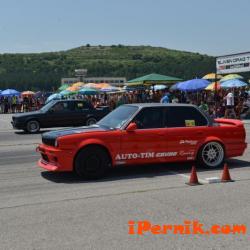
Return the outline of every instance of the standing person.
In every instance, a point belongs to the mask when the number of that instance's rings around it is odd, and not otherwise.
[[[7,100],[8,102],[8,109],[7,113],[11,113],[12,111],[12,96],[8,96]]]
[[[5,114],[8,113],[8,108],[9,110],[8,105],[8,97],[5,97],[4,100],[4,112]]]
[[[21,112],[21,107],[20,100],[20,96],[17,96],[16,99],[16,112]]]
[[[124,100],[123,100],[122,96],[119,96],[116,103],[116,107],[118,107],[124,104]]]
[[[104,93],[104,103],[106,106],[108,102],[108,98],[107,93]]]
[[[17,98],[16,96],[12,96],[11,102],[12,108],[11,106],[12,110],[12,113],[15,113],[16,112]]]
[[[115,109],[116,107],[116,103],[113,98],[112,98],[109,103],[109,106],[111,111]]]
[[[28,111],[32,111],[33,103],[32,97],[29,97],[28,100]]]
[[[183,103],[187,103],[187,98],[184,92],[181,92],[180,95],[180,102]]]
[[[244,99],[245,98],[241,97],[240,96],[238,104],[236,105],[236,109],[235,107],[237,119],[241,119],[241,114],[244,108]]]
[[[29,102],[28,97],[25,96],[23,99],[23,112],[28,112],[28,106]]]
[[[36,109],[39,110],[40,110],[41,107],[40,98],[37,98],[36,101]]]
[[[169,101],[169,97],[167,91],[161,99],[160,98],[160,103],[169,103],[170,99]]]
[[[4,98],[2,95],[0,98],[0,112],[3,113],[4,113]]]
[[[172,99],[172,103],[179,103],[179,100],[177,96],[175,95],[173,95]]]
[[[234,109],[234,93],[233,95],[232,91],[228,90],[230,91],[227,91],[227,95],[225,97],[226,103],[225,118],[236,118],[236,115]]]

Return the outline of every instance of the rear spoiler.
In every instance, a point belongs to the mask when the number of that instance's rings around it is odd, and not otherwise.
[[[222,124],[232,125],[235,126],[240,127],[244,126],[242,121],[234,119],[228,119],[218,118],[213,120],[216,122]]]

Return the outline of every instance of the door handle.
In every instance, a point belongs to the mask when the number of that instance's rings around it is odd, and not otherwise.
[[[198,136],[199,135],[203,135],[203,132],[201,131],[197,131]]]

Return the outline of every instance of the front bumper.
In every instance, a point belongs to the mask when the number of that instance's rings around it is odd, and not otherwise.
[[[57,172],[66,171],[72,171],[73,169],[73,154],[72,152],[67,150],[63,150],[53,147],[42,144],[40,144],[36,149],[37,152],[41,154],[41,158],[38,162],[38,166],[49,171]]]
[[[54,165],[47,162],[42,159],[41,158],[38,162],[38,166],[40,166],[40,167],[49,171],[57,172],[59,171],[59,167]]]
[[[25,128],[25,124],[23,123],[19,123],[12,121],[11,120],[12,127],[15,129],[24,129]]]

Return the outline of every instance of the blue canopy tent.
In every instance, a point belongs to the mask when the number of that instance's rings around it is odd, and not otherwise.
[[[67,95],[65,96],[70,95],[71,92],[67,90],[64,90],[59,93],[59,94],[63,96]]]
[[[99,91],[95,89],[87,88],[83,88],[81,89],[80,89],[78,93],[84,95],[95,95],[99,94]]]
[[[112,86],[109,87],[100,89],[101,92],[108,92],[106,93],[111,92],[116,92],[120,91],[120,88]]]
[[[176,89],[183,91],[190,92],[194,92],[202,90],[206,88],[210,83],[210,82],[204,79],[194,79],[186,81],[182,82],[179,82],[176,87]]]
[[[170,90],[177,90],[177,87],[179,83],[177,83],[173,84],[170,88]]]
[[[238,79],[231,79],[233,80],[228,80],[223,82],[220,84],[221,88],[235,88],[244,87],[248,85],[248,84]]]
[[[54,100],[60,100],[61,99],[61,95],[59,93],[55,93],[55,94],[50,95],[47,99],[45,103],[46,104],[51,101]]]
[[[20,92],[14,89],[5,89],[7,90],[3,90],[0,95],[3,96],[7,96],[5,97],[12,96],[19,96],[20,94]]]

